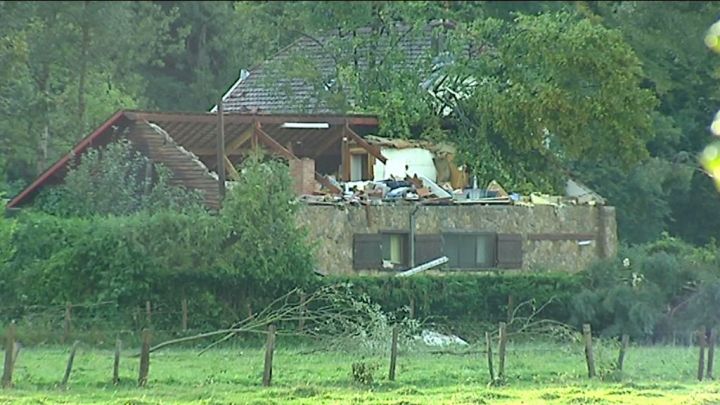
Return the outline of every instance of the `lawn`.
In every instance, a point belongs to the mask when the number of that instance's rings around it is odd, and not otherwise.
[[[34,347],[21,350],[14,375],[15,387],[10,390],[0,390],[0,403],[27,404],[69,403],[122,404],[211,404],[244,403],[266,404],[279,403],[315,404],[319,403],[418,404],[702,404],[720,403],[720,385],[712,381],[696,382],[697,349],[685,347],[631,347],[626,358],[624,375],[609,373],[608,362],[616,355],[613,349],[600,347],[597,351],[599,379],[588,381],[582,349],[578,344],[510,344],[507,360],[507,380],[504,386],[488,387],[488,375],[485,358],[478,347],[469,347],[466,354],[433,353],[431,349],[400,351],[396,382],[387,381],[388,359],[378,356],[363,357],[356,352],[322,351],[317,346],[295,345],[285,347],[281,338],[275,355],[272,388],[261,387],[264,351],[256,345],[238,345],[212,350],[198,357],[198,350],[170,348],[152,354],[148,387],[137,389],[138,360],[128,352],[121,360],[121,382],[117,387],[110,384],[114,351],[80,346],[68,387],[63,390],[57,386],[63,375],[69,349],[54,347]],[[380,366],[374,374],[375,382],[369,386],[354,382],[351,375],[352,363],[361,361]]]

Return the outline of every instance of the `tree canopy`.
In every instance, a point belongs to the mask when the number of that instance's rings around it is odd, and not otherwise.
[[[695,157],[709,140],[709,123],[720,101],[716,83],[718,59],[702,40],[716,18],[714,2],[436,2],[432,1],[290,2],[0,2],[0,173],[0,195],[13,196],[85,134],[119,108],[207,111],[237,78],[241,69],[252,70],[298,39],[367,28],[370,35],[350,41],[329,41],[326,51],[337,60],[335,71],[315,74],[311,65],[285,66],[306,79],[317,81],[319,95],[341,111],[376,113],[382,118],[382,135],[454,141],[460,147],[462,160],[482,182],[497,179],[507,188],[519,191],[555,191],[568,174],[585,182],[617,206],[621,238],[630,243],[657,239],[664,230],[699,243],[719,237],[717,227],[687,227],[713,215],[718,198],[702,192],[707,185]],[[411,27],[411,35],[425,35],[423,28],[436,21],[446,22],[433,28],[431,50],[411,63],[395,48],[374,49],[373,44],[401,39]],[[357,67],[352,56],[360,48],[373,63]]]

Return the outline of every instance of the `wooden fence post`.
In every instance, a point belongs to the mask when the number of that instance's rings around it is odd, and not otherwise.
[[[181,303],[182,309],[182,330],[183,332],[187,331],[188,327],[188,302],[186,298],[183,298]]]
[[[267,387],[271,385],[272,377],[272,364],[275,345],[275,341],[276,329],[275,325],[271,324],[268,328],[268,332],[267,336],[265,357],[263,377],[262,384]]]
[[[121,351],[121,346],[122,344],[120,339],[118,338],[116,342],[115,352],[113,366],[113,372],[112,383],[116,386],[119,382],[119,367]]]
[[[14,357],[16,327],[14,321],[7,327],[5,341],[5,351],[4,366],[2,378],[2,388],[12,388],[12,378],[14,362],[13,355]]]
[[[583,324],[582,328],[583,336],[585,347],[585,354],[588,370],[588,377],[591,378],[595,377],[595,367],[592,343],[591,324]]]
[[[140,361],[139,371],[138,386],[143,387],[147,384],[149,371],[150,353],[149,355],[150,343],[150,332],[147,328],[142,331],[142,343]]]
[[[705,328],[700,329],[698,332],[699,356],[698,363],[697,379],[702,382],[705,368],[705,347],[706,343],[705,332]]]
[[[392,330],[391,351],[390,363],[389,372],[389,381],[395,381],[396,370],[397,348],[399,329],[398,325],[395,325]]]
[[[65,387],[66,386],[70,376],[72,370],[74,359],[76,352],[78,346],[80,342],[76,340],[73,345],[71,349],[69,357],[64,376],[60,385],[61,387]]]
[[[506,322],[499,322],[499,331],[498,364],[498,379],[503,379],[505,374],[505,365],[506,345],[507,341]]]
[[[485,332],[486,347],[487,359],[488,369],[490,377],[491,382],[495,380],[492,355],[492,343],[490,335],[490,332]]]
[[[14,342],[14,348],[12,362],[12,368],[14,371],[15,366],[17,362],[22,345],[18,342]]]
[[[146,301],[146,319],[147,327],[151,327],[150,326],[152,323],[152,312],[151,303],[148,299],[148,301]]]
[[[72,305],[69,301],[66,305],[64,317],[63,334],[61,341],[61,344],[63,344],[69,339],[71,331],[72,313]]]
[[[621,340],[621,344],[619,352],[618,360],[617,365],[617,370],[622,371],[624,363],[624,360],[629,343],[629,335],[627,334],[623,334]]]
[[[716,337],[716,332],[715,328],[709,328],[708,332],[709,335],[707,345],[708,349],[707,350],[707,364],[706,379],[713,379],[714,357],[714,352]]]

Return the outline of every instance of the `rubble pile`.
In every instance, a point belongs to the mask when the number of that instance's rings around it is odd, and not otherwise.
[[[459,189],[453,189],[449,183],[439,185],[427,177],[416,174],[400,179],[393,176],[384,180],[376,180],[345,182],[339,182],[333,178],[329,177],[332,184],[343,190],[341,194],[335,194],[323,191],[317,191],[313,193],[300,196],[300,200],[311,205],[340,205],[344,204],[359,205],[375,205],[413,203],[427,205],[468,205],[472,204],[491,205],[516,205],[525,206],[548,205],[554,206],[573,205],[602,205],[606,202],[600,198],[595,198],[591,191],[586,192],[584,188],[578,191],[582,186],[571,180],[567,183],[572,185],[572,191],[577,195],[555,196],[533,192],[529,195],[521,195],[517,193],[509,193],[497,182],[493,180],[484,188],[478,188],[476,184],[469,188]]]

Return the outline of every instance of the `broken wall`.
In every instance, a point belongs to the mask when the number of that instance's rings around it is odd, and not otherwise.
[[[615,256],[617,249],[617,234],[614,207],[596,206],[506,206],[456,205],[452,206],[419,206],[416,216],[416,234],[435,234],[447,231],[464,231],[514,233],[522,235],[523,262],[522,270],[532,271],[545,270],[575,272],[583,269],[597,258]],[[316,267],[320,270],[332,274],[358,274],[353,268],[353,234],[389,231],[409,231],[409,216],[413,209],[413,205],[348,206],[303,205],[297,215],[298,223],[308,229],[310,238],[316,245]],[[363,273],[377,273],[380,271],[363,271]]]

